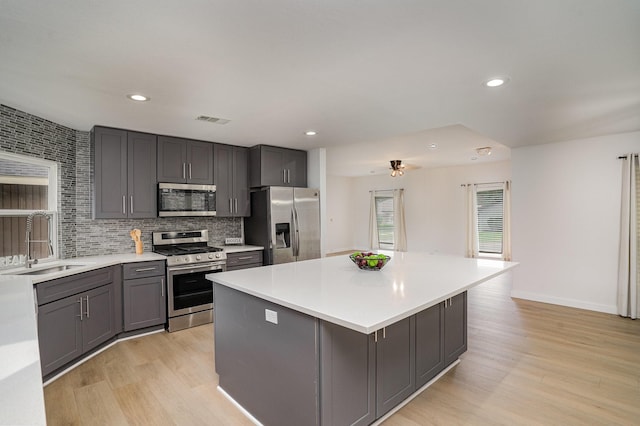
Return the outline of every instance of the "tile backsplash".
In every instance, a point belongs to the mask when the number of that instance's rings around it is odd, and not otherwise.
[[[224,237],[239,237],[242,233],[242,218],[199,217],[139,219],[91,219],[91,186],[90,139],[89,132],[74,130],[4,105],[0,105],[0,150],[23,155],[34,156],[57,162],[60,170],[58,187],[60,220],[58,238],[61,258],[133,252],[135,248],[129,234],[130,229],[139,228],[142,232],[142,240],[146,251],[151,251],[151,231],[209,229],[210,244],[224,244]]]

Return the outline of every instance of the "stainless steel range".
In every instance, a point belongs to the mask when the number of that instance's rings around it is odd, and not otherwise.
[[[213,287],[211,282],[205,278],[205,274],[226,271],[226,254],[219,248],[208,246],[208,231],[203,229],[198,231],[164,232],[156,232],[152,233],[153,251],[167,257],[168,331],[171,332],[213,322]]]

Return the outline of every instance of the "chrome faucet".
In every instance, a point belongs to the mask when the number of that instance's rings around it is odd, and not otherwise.
[[[31,268],[32,264],[37,264],[38,259],[31,259],[31,253],[30,246],[32,242],[48,242],[49,255],[53,255],[53,251],[51,235],[52,231],[51,222],[52,215],[44,211],[34,211],[28,215],[27,219],[26,230],[26,251],[25,268]],[[36,240],[32,241],[31,236],[33,224],[33,218],[37,216],[45,217],[47,220],[48,236],[48,240]]]

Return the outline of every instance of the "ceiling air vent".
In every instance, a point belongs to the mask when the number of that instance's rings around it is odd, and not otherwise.
[[[226,124],[230,122],[230,120],[221,118],[207,116],[201,115],[196,118],[196,120],[209,122],[222,125]]]

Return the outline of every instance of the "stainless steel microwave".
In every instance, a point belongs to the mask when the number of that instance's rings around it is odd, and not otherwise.
[[[178,184],[174,183],[158,183],[158,213],[159,217],[183,216],[216,216],[216,185],[210,185]]]

